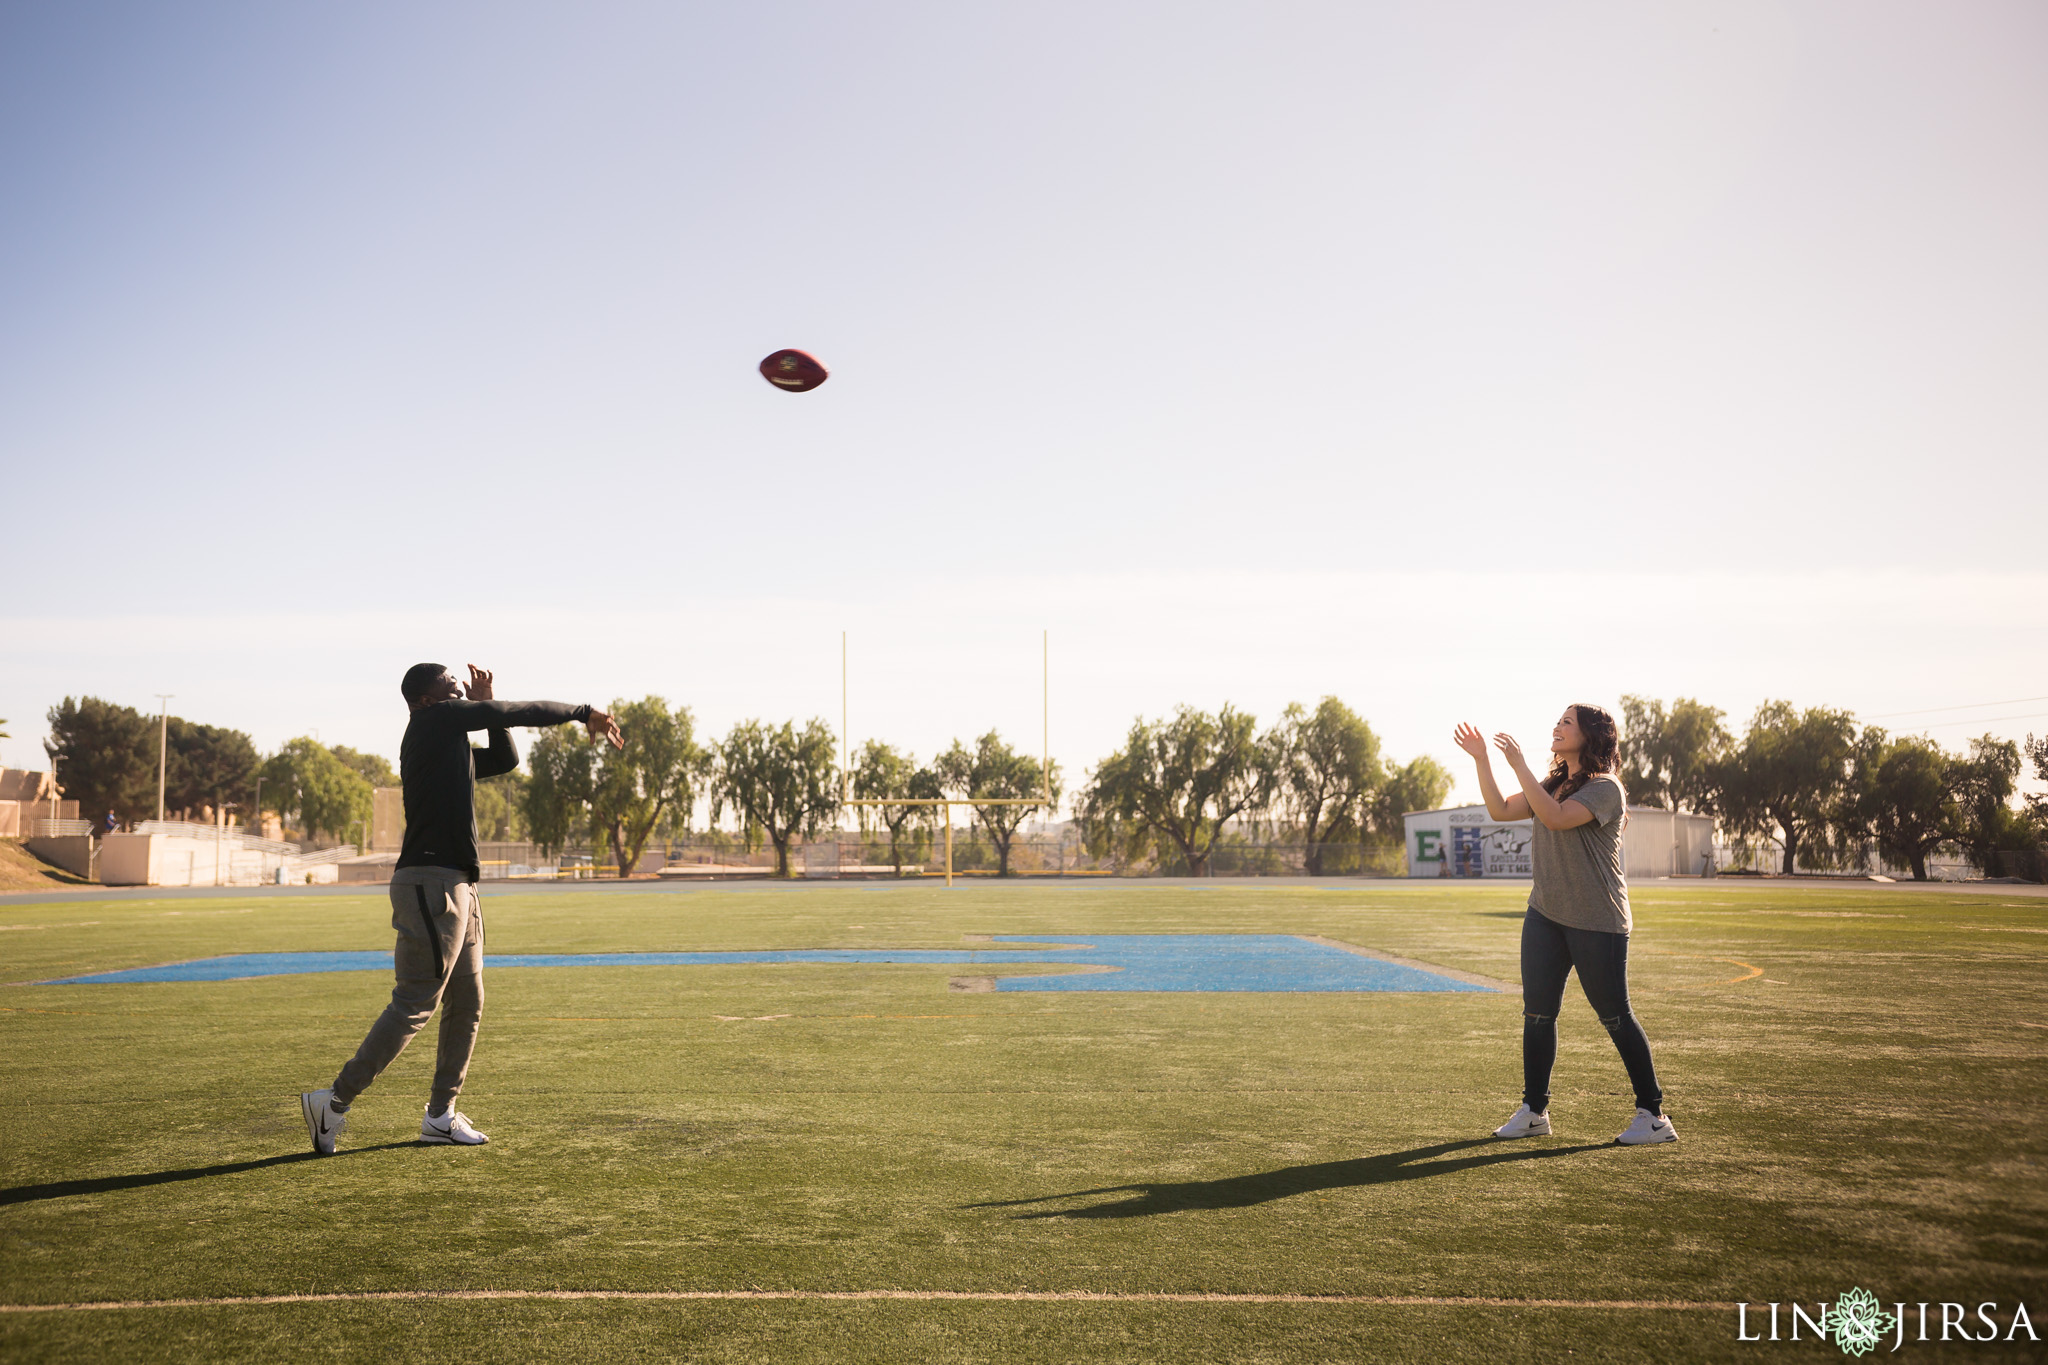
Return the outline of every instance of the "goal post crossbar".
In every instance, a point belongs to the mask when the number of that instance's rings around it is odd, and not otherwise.
[[[840,734],[842,745],[842,806],[861,807],[945,807],[945,884],[952,887],[954,876],[952,857],[952,809],[957,806],[1015,806],[1057,808],[1050,776],[1049,741],[1049,629],[1042,633],[1042,744],[1041,775],[1045,794],[1028,798],[852,798],[850,794],[850,737],[848,721],[848,633],[842,630],[842,724]]]

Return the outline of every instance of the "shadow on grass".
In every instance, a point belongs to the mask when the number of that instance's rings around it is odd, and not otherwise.
[[[241,1162],[111,1177],[65,1181],[0,1189],[0,1206],[82,1195],[109,1192],[235,1174],[277,1166],[422,1145],[412,1140],[338,1150],[332,1157],[322,1157],[309,1151],[304,1151]]]
[[[1504,1163],[1548,1159],[1614,1148],[1612,1142],[1561,1147],[1507,1147],[1502,1139],[1476,1138],[1349,1160],[1313,1164],[1207,1181],[1131,1184],[1025,1199],[987,1202],[962,1206],[966,1208],[1005,1208],[1106,1195],[1129,1194],[1128,1198],[1067,1210],[1043,1210],[1015,1215],[1019,1219],[1064,1218],[1128,1218],[1192,1210],[1239,1208],[1315,1191],[1394,1183],[1443,1175]],[[1432,1160],[1475,1148],[1493,1148],[1485,1153],[1444,1160]]]

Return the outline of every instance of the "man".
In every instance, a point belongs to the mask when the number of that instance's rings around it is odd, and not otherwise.
[[[412,713],[399,752],[407,830],[390,887],[396,983],[392,999],[330,1088],[302,1093],[302,1110],[315,1153],[331,1155],[351,1103],[393,1061],[440,1006],[437,1066],[419,1140],[426,1143],[476,1145],[489,1140],[452,1106],[463,1084],[478,1032],[483,998],[481,978],[484,929],[476,885],[479,875],[474,807],[474,781],[512,771],[520,761],[507,727],[583,723],[592,735],[623,749],[621,731],[611,716],[590,706],[545,702],[500,702],[492,699],[493,674],[470,664],[466,690],[441,664],[421,663],[406,671],[400,689]],[[467,735],[487,729],[489,747],[473,749]]]

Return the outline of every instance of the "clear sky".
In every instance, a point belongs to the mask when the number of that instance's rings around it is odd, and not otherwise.
[[[840,630],[853,634],[853,728],[926,753],[989,728],[1037,744],[1039,632],[1052,630],[1052,749],[1073,776],[1112,748],[1135,715],[1231,701],[1260,715],[1335,693],[1370,719],[1396,757],[1440,756],[1459,718],[1539,739],[1563,701],[1692,695],[1743,717],[1765,697],[1840,706],[1945,740],[2048,731],[2048,472],[2048,10],[2035,3],[1201,4],[92,4],[0,5],[0,494],[9,553],[0,617],[0,762],[41,767],[42,712],[65,695],[90,694],[250,730],[266,748],[302,732],[395,756],[402,668],[420,658],[496,665],[504,693],[578,700],[661,692],[716,734],[741,717],[838,716]],[[809,396],[771,390],[753,364],[788,344],[818,353],[835,377]]]

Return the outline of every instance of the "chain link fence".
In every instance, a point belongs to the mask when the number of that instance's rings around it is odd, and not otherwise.
[[[2001,850],[1977,854],[1956,847],[1939,848],[1924,859],[1927,880],[1950,882],[1986,880],[2048,881],[2048,849]],[[1801,850],[1795,859],[1792,877],[1885,877],[1898,881],[1913,880],[1912,865],[1892,858],[1872,842],[1840,846],[1822,846]],[[1785,875],[1783,842],[1773,839],[1716,841],[1712,871],[1719,875]]]
[[[1401,846],[1267,841],[1226,837],[1213,848],[1203,875],[1220,878],[1295,877],[1402,878],[1408,874]],[[945,867],[944,834],[919,830],[899,840],[893,849],[887,835],[842,831],[791,844],[791,877],[879,878],[943,876]],[[751,849],[740,835],[716,832],[680,839],[651,841],[634,870],[637,876],[658,875],[671,880],[773,876],[778,863],[773,845],[759,839]],[[1018,835],[1009,847],[1009,874],[1028,877],[1191,876],[1188,860],[1176,853],[1154,854],[1130,863],[1091,854],[1071,830],[1055,835]],[[604,879],[618,876],[613,850],[574,845],[548,853],[533,843],[485,843],[478,846],[484,880]],[[1962,881],[2001,878],[2048,882],[2048,851],[2021,849],[1983,855],[1979,862],[1961,850],[1944,850],[1926,860],[1929,880]],[[1802,850],[1793,876],[1912,878],[1912,869],[1885,856],[1872,845]],[[1691,875],[1783,875],[1783,844],[1773,839],[1715,841],[1710,862]],[[1003,862],[993,841],[978,827],[955,827],[952,853],[955,876],[996,876]]]

